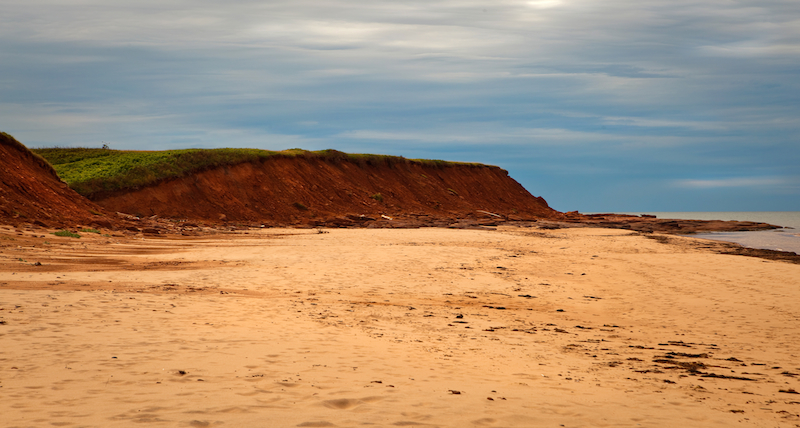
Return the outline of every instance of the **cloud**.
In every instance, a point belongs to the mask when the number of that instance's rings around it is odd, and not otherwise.
[[[787,180],[783,178],[767,177],[732,177],[734,178],[714,179],[685,179],[676,181],[675,185],[679,187],[702,189],[728,188],[747,187],[768,187],[781,186],[787,184]]]
[[[509,128],[493,123],[484,124],[468,124],[458,129],[405,132],[401,131],[397,132],[366,130],[357,130],[344,132],[335,136],[340,138],[349,139],[422,142],[427,143],[456,143],[463,147],[464,144],[472,145],[501,144],[507,146],[523,144],[529,146],[535,146],[577,144],[589,140],[598,141],[598,137],[592,134],[554,128]],[[618,139],[609,136],[601,140],[609,141]]]

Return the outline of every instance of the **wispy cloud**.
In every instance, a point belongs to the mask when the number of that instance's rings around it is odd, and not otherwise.
[[[684,179],[675,181],[675,185],[679,187],[704,189],[725,188],[735,188],[739,187],[743,188],[752,187],[767,187],[780,186],[788,183],[785,178],[766,177],[732,177],[734,178],[712,179]]]

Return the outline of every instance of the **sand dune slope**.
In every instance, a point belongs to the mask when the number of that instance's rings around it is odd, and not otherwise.
[[[706,252],[701,241],[684,238],[655,239],[621,230],[591,229],[544,230],[508,227],[495,231],[432,229],[406,230],[334,230],[320,235],[314,231],[274,230],[188,240],[156,238],[140,240],[106,237],[41,242],[34,247],[4,248],[0,260],[0,416],[2,426],[177,426],[356,427],[360,426],[479,427],[659,427],[800,426],[800,359],[799,327],[800,265]]]

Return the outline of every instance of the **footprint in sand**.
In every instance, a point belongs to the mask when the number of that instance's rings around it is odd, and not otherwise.
[[[321,403],[326,407],[336,409],[340,409],[344,410],[353,408],[363,403],[361,400],[353,399],[335,399],[333,400],[326,400]]]
[[[358,406],[372,402],[381,400],[383,397],[367,397],[362,399],[336,399],[323,401],[321,404],[326,407],[334,409],[338,409],[345,410],[354,408]]]

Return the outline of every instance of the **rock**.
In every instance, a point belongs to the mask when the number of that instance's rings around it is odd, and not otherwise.
[[[92,226],[102,228],[108,229],[112,229],[114,227],[113,226],[112,222],[106,219],[94,219],[91,223]]]
[[[375,221],[376,219],[377,218],[373,217],[361,214],[362,215],[348,214],[345,217],[350,220],[354,221],[355,222],[361,222],[361,223],[369,221]]]
[[[354,225],[353,221],[346,217],[337,217],[324,221],[324,226],[331,227],[346,227]]]

